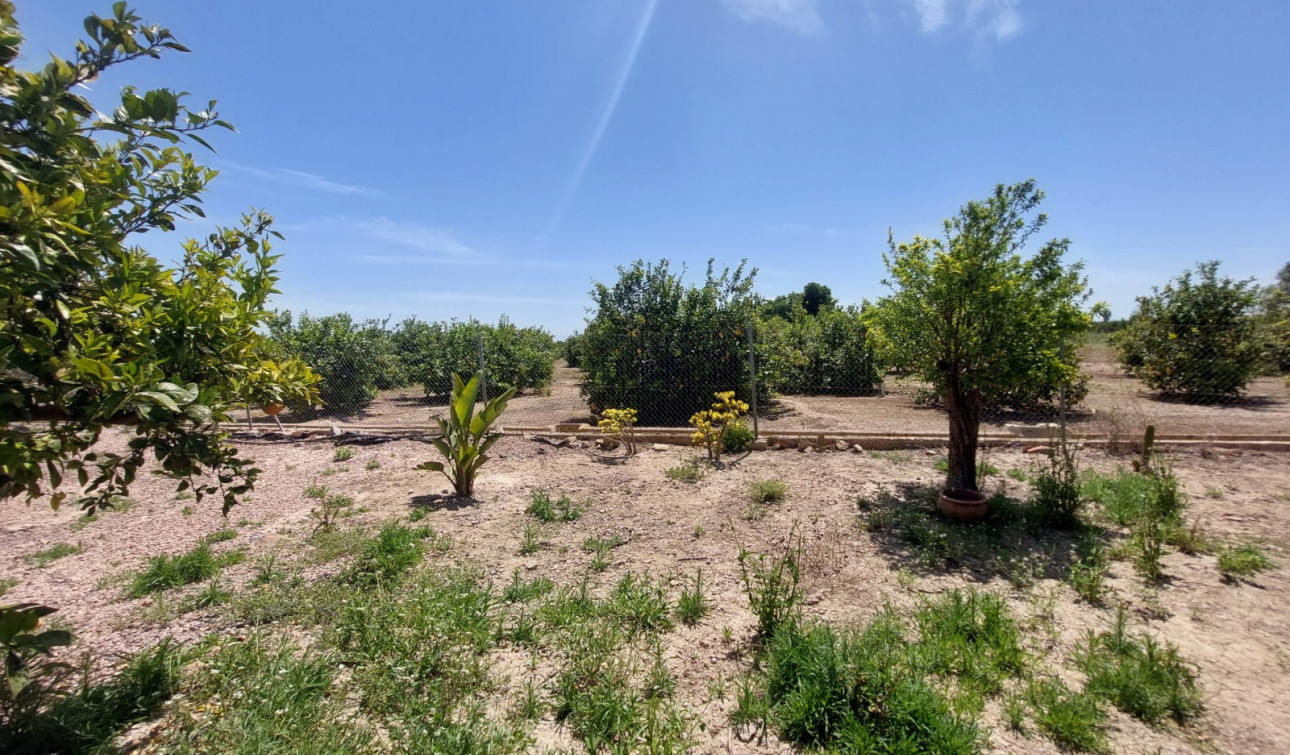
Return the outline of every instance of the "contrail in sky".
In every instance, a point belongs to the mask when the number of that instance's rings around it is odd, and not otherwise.
[[[651,24],[658,0],[649,0],[639,22],[629,50],[618,72],[612,93],[601,115],[596,128],[571,180],[565,190],[554,214],[542,238],[540,247],[545,248],[550,238],[554,234],[578,189],[586,171],[594,157],[607,128],[612,119],[621,96],[635,64],[639,52]]]

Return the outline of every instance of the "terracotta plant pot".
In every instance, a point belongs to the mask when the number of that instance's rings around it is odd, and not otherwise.
[[[965,522],[973,522],[982,520],[988,512],[988,497],[980,492],[964,489],[942,490],[938,498],[939,507],[943,514],[953,519]]]
[[[273,416],[279,415],[285,408],[284,403],[270,403],[262,405],[262,410],[266,415]]]

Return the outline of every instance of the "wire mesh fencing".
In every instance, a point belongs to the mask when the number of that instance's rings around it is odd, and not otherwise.
[[[568,423],[595,424],[604,408],[634,408],[642,427],[687,428],[690,416],[713,405],[717,392],[732,391],[751,407],[747,422],[761,437],[783,432],[858,433],[895,436],[945,435],[947,428],[945,392],[934,383],[888,369],[877,359],[858,313],[843,311],[804,321],[732,320],[699,337],[627,326],[592,343],[575,339],[558,344],[543,331],[466,322],[455,325],[417,323],[393,329],[350,323],[364,337],[322,338],[309,360],[323,377],[323,403],[317,406],[246,407],[245,418],[254,430],[321,422],[385,429],[431,429],[451,389],[451,374],[482,374],[487,395],[515,386],[517,392],[501,421],[503,427],[535,430]],[[1191,437],[1290,437],[1290,386],[1273,365],[1255,360],[1234,370],[1230,354],[1200,350],[1187,355],[1183,377],[1172,363],[1142,365],[1104,333],[1092,333],[1071,347],[1078,370],[1075,377],[984,398],[980,414],[984,430],[1041,438],[1062,421],[1074,432],[1129,445],[1152,423],[1164,434]]]

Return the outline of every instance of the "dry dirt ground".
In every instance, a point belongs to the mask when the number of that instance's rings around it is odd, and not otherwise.
[[[335,463],[330,442],[244,446],[265,472],[250,499],[222,521],[216,503],[179,500],[164,479],[141,475],[126,513],[108,513],[80,528],[78,512],[10,502],[0,510],[0,577],[16,580],[5,601],[38,601],[59,607],[59,618],[77,632],[82,647],[105,653],[129,651],[168,634],[189,642],[211,632],[238,633],[219,608],[190,613],[165,626],[146,619],[151,599],[123,600],[120,576],[139,568],[149,556],[185,551],[211,530],[233,525],[240,536],[215,548],[247,548],[250,558],[224,573],[233,586],[246,585],[258,559],[274,552],[288,563],[313,527],[303,489],[315,481],[352,496],[365,512],[345,521],[344,528],[378,524],[430,504],[425,522],[456,542],[449,557],[480,565],[499,586],[508,582],[514,569],[563,584],[581,580],[591,558],[580,546],[587,537],[621,534],[629,541],[611,552],[611,566],[591,579],[602,588],[629,571],[675,576],[672,596],[701,567],[716,609],[698,625],[667,634],[668,659],[681,695],[704,725],[695,752],[788,752],[773,736],[764,744],[741,742],[727,724],[736,677],[749,665],[747,650],[755,624],[743,592],[736,560],[741,547],[767,551],[780,547],[794,528],[805,546],[805,613],[835,623],[863,622],[886,603],[908,610],[922,597],[967,584],[1007,596],[1039,666],[1077,681],[1069,662],[1070,647],[1089,629],[1107,629],[1119,602],[1131,607],[1134,626],[1174,642],[1198,668],[1206,711],[1193,726],[1154,729],[1112,710],[1110,736],[1115,753],[1290,753],[1290,575],[1283,565],[1248,582],[1224,583],[1211,556],[1170,553],[1164,560],[1168,581],[1157,589],[1146,586],[1126,561],[1111,562],[1112,597],[1101,608],[1085,604],[1042,565],[1063,546],[1043,542],[1006,570],[987,566],[920,568],[911,552],[861,528],[856,501],[907,483],[935,484],[937,448],[880,453],[768,451],[737,458],[694,483],[670,481],[664,471],[698,455],[689,448],[646,449],[631,459],[607,459],[594,447],[555,447],[512,436],[498,443],[477,487],[477,504],[435,507],[433,495],[447,492],[443,478],[412,470],[432,449],[411,439],[357,449],[353,459]],[[1175,469],[1191,499],[1187,515],[1220,540],[1261,542],[1281,565],[1290,564],[1290,466],[1281,455],[1234,451],[1174,457]],[[546,526],[538,554],[518,553],[532,489],[545,488],[589,503],[579,521]],[[1005,728],[995,699],[983,715],[992,752],[1054,753],[1053,744],[1033,731],[1028,738]],[[751,482],[771,479],[786,481],[789,496],[756,522],[745,517]],[[38,569],[25,557],[56,542],[80,542],[85,550]],[[1036,457],[1005,448],[991,451],[987,460],[1002,471],[1031,468]],[[1109,471],[1126,460],[1088,449],[1081,458],[1084,465]],[[1002,475],[990,478],[989,486],[1023,498],[1027,485]],[[538,725],[538,741],[569,742],[549,718]],[[522,687],[522,673],[502,681],[503,691]],[[730,690],[723,698],[712,692],[722,679]],[[1028,557],[1038,564],[1018,581]]]
[[[1290,436],[1290,388],[1281,377],[1260,377],[1252,381],[1244,397],[1225,406],[1190,405],[1153,396],[1139,381],[1126,377],[1113,362],[1113,353],[1106,347],[1085,348],[1084,370],[1090,377],[1089,396],[1069,417],[1075,431],[1140,437],[1144,425],[1154,423],[1162,434]],[[918,385],[888,377],[884,397],[782,396],[763,411],[760,426],[767,435],[780,430],[840,430],[892,434],[946,432],[944,412],[915,406],[913,397]],[[558,361],[550,390],[518,396],[510,402],[504,424],[519,427],[549,427],[562,422],[591,422],[587,406],[579,392],[580,370],[566,368]],[[441,409],[425,399],[419,386],[383,392],[363,414],[335,419],[354,426],[418,428],[429,426],[431,416]],[[1009,422],[1043,420],[1033,416],[1004,415],[987,418],[987,424],[1002,425]],[[259,416],[256,424],[270,422],[267,417]]]

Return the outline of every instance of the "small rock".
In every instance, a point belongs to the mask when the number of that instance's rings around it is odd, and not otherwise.
[[[834,442],[834,448],[839,451],[845,451],[849,449],[850,445],[847,441],[839,439]]]
[[[343,433],[336,424],[331,424],[330,427],[330,432],[333,437],[340,437]]]
[[[806,445],[799,449],[801,453],[814,453],[815,449],[810,445]]]
[[[821,590],[809,596],[806,600],[807,605],[815,605],[821,602],[824,594]]]
[[[768,444],[766,440],[755,440],[749,446],[750,450],[755,451],[764,451],[768,449]]]
[[[669,448],[667,444],[660,443],[656,443],[652,445],[652,450],[657,451],[665,451]]]
[[[525,561],[523,564],[524,569],[530,571],[535,570],[538,565],[536,561]]]
[[[797,446],[799,450],[811,447],[812,443],[811,439],[802,438],[797,441]]]
[[[865,451],[858,443],[850,448],[850,452],[856,454],[861,454]]]

